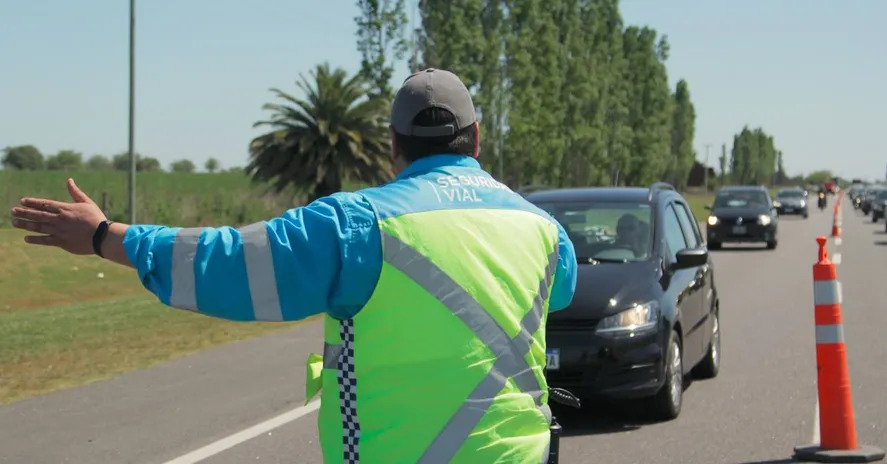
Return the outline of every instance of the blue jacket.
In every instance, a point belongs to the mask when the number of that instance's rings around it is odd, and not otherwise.
[[[550,300],[550,310],[560,310],[569,304],[575,291],[577,263],[573,246],[562,227],[554,219],[493,179],[472,157],[453,155],[436,155],[415,161],[393,181],[382,186],[352,193],[339,193],[319,199],[306,206],[289,210],[280,217],[236,229],[231,227],[183,229],[152,225],[132,225],[127,232],[123,242],[129,259],[136,268],[144,286],[167,305],[225,319],[243,321],[293,321],[323,313],[339,319],[348,319],[358,313],[374,291],[383,264],[378,218],[386,215],[385,209],[368,198],[384,199],[383,205],[411,204],[411,210],[431,209],[446,201],[451,208],[509,208],[530,211],[547,217],[559,227],[559,259]],[[432,182],[418,193],[404,189],[400,180],[430,173],[437,174],[438,185]],[[460,188],[447,188],[459,185],[460,179],[490,187],[474,189],[476,197],[462,199]]]

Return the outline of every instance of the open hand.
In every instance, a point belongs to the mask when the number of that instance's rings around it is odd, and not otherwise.
[[[73,202],[69,203],[37,198],[22,198],[21,203],[22,207],[14,207],[11,212],[13,219],[13,227],[41,234],[25,236],[25,241],[30,244],[59,247],[71,253],[81,255],[93,254],[92,238],[98,225],[106,218],[100,207],[75,185],[73,179],[68,179],[67,187]]]

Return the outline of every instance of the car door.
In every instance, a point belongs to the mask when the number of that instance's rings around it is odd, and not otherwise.
[[[675,301],[680,314],[683,331],[683,348],[685,361],[698,359],[701,347],[696,326],[700,318],[700,305],[698,293],[696,274],[697,270],[692,268],[672,271],[672,276],[666,294]],[[666,257],[670,265],[676,262],[676,254],[680,251],[689,247],[674,204],[670,203],[664,208],[663,225],[667,250]],[[685,363],[685,367],[689,368],[689,363]]]
[[[707,264],[692,270],[695,272],[689,303],[693,305],[696,317],[692,332],[694,345],[698,344],[700,356],[706,352],[711,336],[711,331],[709,327],[709,319],[712,295],[711,274],[711,266]],[[704,245],[696,220],[686,203],[677,200],[674,205],[688,248],[698,248]]]

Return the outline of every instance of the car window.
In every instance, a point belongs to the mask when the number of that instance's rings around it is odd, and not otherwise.
[[[758,190],[733,190],[731,191],[721,191],[716,197],[714,207],[719,208],[738,208],[761,207],[767,207],[771,202],[766,192]]]
[[[702,240],[692,215],[684,204],[680,203],[674,203],[680,224],[683,230],[687,245],[691,248],[695,248],[702,245]]]
[[[563,201],[561,202],[536,202],[536,206],[547,212],[563,226],[574,246],[577,258],[582,263],[590,260],[622,262],[648,260],[652,249],[651,204],[644,202],[620,201]]]
[[[777,198],[783,199],[784,198],[803,198],[803,191],[797,190],[784,190],[777,193]]]
[[[664,216],[664,229],[666,241],[672,261],[676,260],[676,253],[688,247],[688,246],[677,215],[673,205],[667,205]]]

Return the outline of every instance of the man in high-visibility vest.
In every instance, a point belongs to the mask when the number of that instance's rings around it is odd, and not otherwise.
[[[76,254],[95,254],[136,269],[143,285],[167,305],[231,320],[291,321],[325,313],[324,353],[309,356],[306,401],[321,391],[321,405],[318,422],[325,462],[364,463],[543,463],[548,455],[550,414],[544,368],[546,358],[544,328],[548,310],[566,308],[574,295],[577,263],[572,243],[556,221],[483,171],[476,160],[479,150],[478,124],[470,94],[458,77],[448,71],[429,69],[408,77],[392,103],[390,131],[398,177],[388,184],[351,193],[337,193],[272,219],[240,228],[176,228],[148,225],[110,224],[96,204],[69,179],[70,204],[44,199],[24,199],[12,212],[15,226],[44,235],[26,237],[27,243],[56,246]]]

